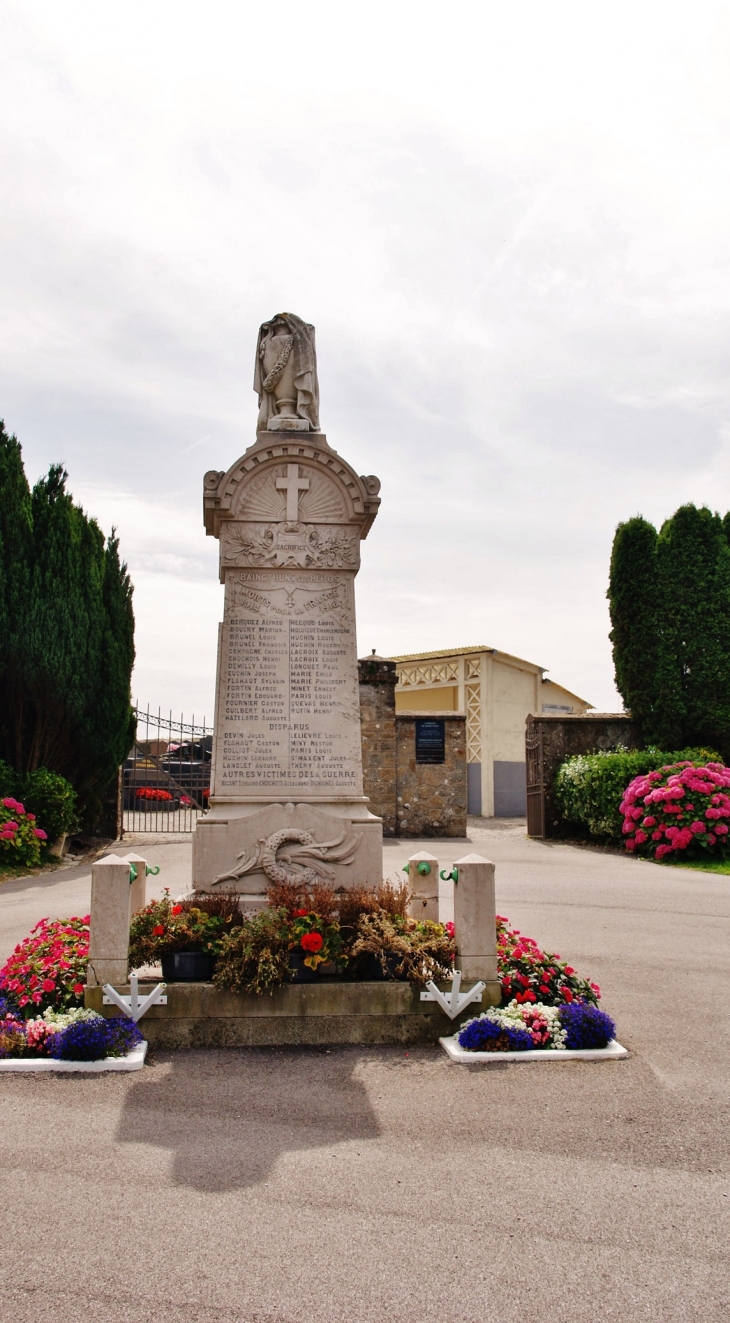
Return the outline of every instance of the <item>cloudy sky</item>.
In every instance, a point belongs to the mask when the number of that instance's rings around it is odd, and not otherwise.
[[[282,307],[317,325],[323,427],[331,443],[357,470],[382,477],[382,511],[364,547],[358,586],[359,649],[384,654],[483,643],[530,659],[601,709],[616,707],[604,590],[615,523],[639,512],[659,523],[685,500],[730,507],[730,271],[730,13],[726,4],[475,0],[248,4],[240,0],[4,1],[0,5],[0,145],[2,150],[0,415],[19,437],[33,481],[53,460],[66,463],[73,493],[108,531],[115,523],[135,582],[138,660],[133,689],[142,704],[212,714],[216,626],[222,607],[214,543],[202,528],[202,474],[229,466],[254,438],[256,400],[251,386],[257,326]]]

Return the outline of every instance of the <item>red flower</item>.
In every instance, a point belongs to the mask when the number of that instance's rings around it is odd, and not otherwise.
[[[564,997],[566,1002],[572,1002],[574,998],[573,994],[570,988],[566,986],[561,986],[560,991]]]
[[[171,912],[174,916],[178,915],[183,912],[183,906],[179,904],[172,907]]]
[[[43,979],[42,986],[43,991],[47,992],[51,992],[55,990],[55,982],[49,978]]]
[[[308,952],[315,953],[319,952],[322,948],[324,943],[321,934],[314,932],[303,934],[301,941],[301,947]]]
[[[84,991],[84,985],[80,983],[75,983],[73,986],[73,991],[77,996],[81,996]]]
[[[293,918],[305,917],[309,912],[305,909],[300,909],[293,912]]]
[[[152,935],[156,936],[160,936],[164,935],[165,931],[165,927],[161,923],[154,926],[152,931]]]

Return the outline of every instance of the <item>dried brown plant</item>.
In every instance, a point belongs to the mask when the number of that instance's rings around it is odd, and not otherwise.
[[[196,909],[209,915],[223,918],[229,926],[236,926],[244,921],[241,906],[241,896],[237,891],[214,893],[197,893],[179,902],[184,913],[188,913]]]
[[[290,915],[297,909],[308,908],[308,890],[303,881],[281,883],[269,882],[266,891],[268,904],[273,909],[284,908]]]
[[[289,915],[300,909],[318,913],[326,924],[336,920],[338,908],[338,896],[332,887],[324,882],[316,882],[310,886],[302,882],[290,882],[288,883],[270,883],[267,887],[267,901],[272,908],[285,908]]]
[[[397,917],[406,918],[408,911],[408,907],[412,894],[407,882],[399,883],[388,880],[384,880],[376,890],[378,907],[392,918]]]

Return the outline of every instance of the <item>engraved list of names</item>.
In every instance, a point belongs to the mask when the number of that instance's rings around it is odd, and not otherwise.
[[[226,604],[221,649],[221,687],[217,725],[220,734],[216,762],[216,795],[293,795],[360,796],[362,792],[353,579],[347,572],[303,572],[262,569],[242,571],[226,578]]]

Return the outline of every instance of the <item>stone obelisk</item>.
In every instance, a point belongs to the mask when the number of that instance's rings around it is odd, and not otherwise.
[[[259,330],[254,385],[261,403],[256,441],[227,472],[208,471],[204,480],[205,531],[220,540],[220,577],[225,586],[224,618],[219,633],[210,811],[199,820],[194,838],[193,883],[197,890],[238,889],[252,906],[263,903],[268,880],[324,880],[337,887],[382,879],[382,822],[370,813],[363,793],[354,592],[360,547],[378,511],[380,482],[375,476],[361,477],[331,448],[320,429],[314,329],[291,314],[280,314]]]

